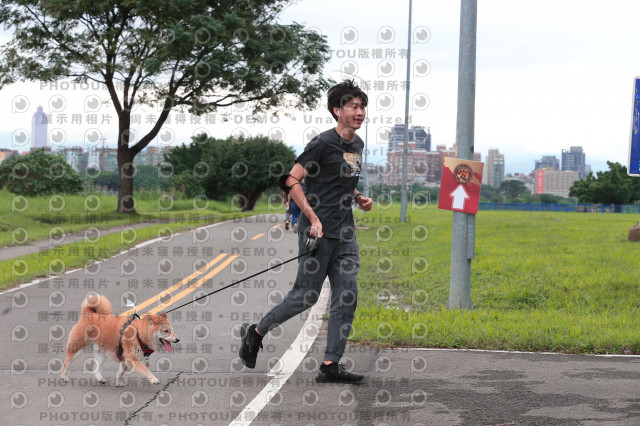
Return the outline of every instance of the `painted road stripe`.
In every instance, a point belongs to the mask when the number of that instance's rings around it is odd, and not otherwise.
[[[195,284],[191,286],[174,296],[167,302],[163,303],[147,312],[147,314],[154,315],[170,306],[175,303],[179,300],[191,293],[202,285],[208,280],[217,274],[229,265],[232,261],[236,259],[239,255],[232,255],[223,262],[217,267],[202,278],[198,280]]]
[[[261,233],[251,238],[251,240],[256,240],[265,235],[264,233]]]
[[[229,426],[249,426],[253,421],[269,402],[279,391],[289,378],[295,371],[306,356],[316,339],[323,322],[322,318],[325,312],[330,292],[330,288],[328,281],[324,281],[319,300],[312,308],[308,317],[298,335],[294,341],[268,374],[274,377],[251,402],[244,408],[232,422]]]
[[[206,271],[227,255],[226,253],[222,253],[206,265],[195,272],[169,288],[141,303],[135,306],[140,314],[141,311],[152,303],[159,302],[162,298],[178,289]],[[128,316],[134,313],[134,309],[133,308],[126,311],[119,315],[121,316]]]

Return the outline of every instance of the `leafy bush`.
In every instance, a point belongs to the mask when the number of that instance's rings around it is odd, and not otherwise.
[[[33,151],[26,155],[8,158],[0,164],[0,188],[6,186],[9,191],[16,194],[26,196],[33,196],[65,193],[70,194],[77,194],[83,190],[83,177],[78,173],[60,156],[46,153],[43,148]]]

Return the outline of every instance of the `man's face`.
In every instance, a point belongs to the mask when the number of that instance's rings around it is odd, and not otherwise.
[[[338,123],[342,124],[343,127],[350,128],[357,130],[360,128],[365,118],[366,111],[361,98],[357,97],[350,100],[344,104],[343,108],[339,110]]]

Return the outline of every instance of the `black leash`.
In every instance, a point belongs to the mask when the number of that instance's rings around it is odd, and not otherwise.
[[[263,270],[239,281],[230,284],[200,297],[184,304],[166,311],[164,312],[168,313],[188,305],[201,299],[207,297],[216,293],[223,290],[248,280],[254,277],[281,266],[287,263],[291,262],[309,254],[313,256],[316,254],[319,244],[320,239],[307,236],[306,246],[310,248],[310,250],[291,259],[282,262],[278,264]]]

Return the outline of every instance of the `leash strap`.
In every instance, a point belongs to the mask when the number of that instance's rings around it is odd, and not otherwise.
[[[218,292],[241,283],[261,274],[298,259],[309,254],[313,255],[314,257],[317,252],[320,240],[320,239],[316,237],[315,238],[308,235],[305,244],[310,250],[295,257],[263,270],[239,281],[235,282],[223,287],[216,290],[184,304],[166,311],[164,312],[168,313],[181,308],[199,300],[214,294]]]

